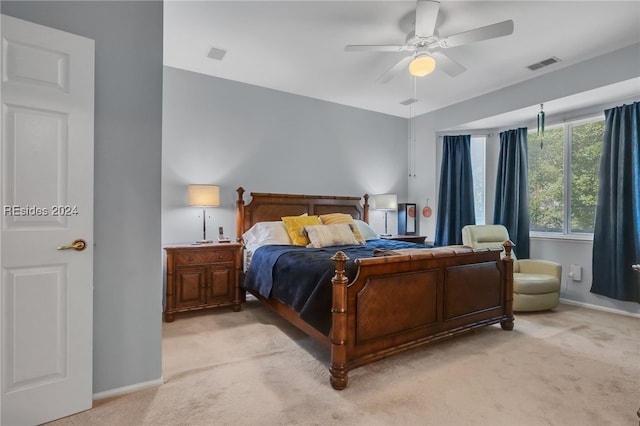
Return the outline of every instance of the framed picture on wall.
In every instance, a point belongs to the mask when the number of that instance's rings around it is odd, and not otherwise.
[[[417,208],[415,203],[398,203],[398,233],[402,235],[414,235],[418,233],[417,227],[416,212],[416,208]]]

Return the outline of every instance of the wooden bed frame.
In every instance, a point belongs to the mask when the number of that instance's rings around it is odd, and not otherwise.
[[[336,273],[333,279],[332,325],[330,335],[326,336],[307,323],[290,307],[276,300],[265,298],[254,292],[254,296],[272,308],[286,319],[328,347],[331,351],[330,382],[334,389],[344,389],[348,382],[348,371],[399,352],[467,332],[476,328],[498,323],[506,330],[513,330],[513,262],[511,257],[512,243],[508,241],[504,242],[505,255],[501,259],[501,249],[474,249],[458,246],[416,250],[406,254],[354,260],[359,269],[354,280],[350,283],[344,273],[344,266],[348,259],[342,251],[332,257],[336,266]],[[351,214],[355,218],[368,221],[368,197],[319,196],[263,193],[251,193],[252,201],[244,204],[244,189],[239,187],[237,205],[237,234],[240,240],[243,233],[257,222],[279,220],[284,216],[307,214],[312,215],[339,212]]]

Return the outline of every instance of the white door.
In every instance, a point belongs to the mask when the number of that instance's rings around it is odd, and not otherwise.
[[[1,404],[3,425],[38,424],[91,408],[92,402],[93,241],[93,150],[94,44],[92,40],[2,15],[2,41],[2,100],[2,141],[0,163],[2,209],[0,243],[1,292],[0,296],[1,350]],[[76,239],[86,241],[84,250],[81,242],[69,248]]]

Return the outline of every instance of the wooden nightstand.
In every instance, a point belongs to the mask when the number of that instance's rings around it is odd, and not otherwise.
[[[239,283],[241,267],[241,245],[237,243],[224,243],[220,244],[206,244],[196,245],[186,244],[166,246],[166,296],[164,313],[165,321],[170,322],[174,321],[176,313],[195,310],[220,307],[232,307],[234,311],[239,311],[241,307],[241,297]]]
[[[391,236],[381,236],[381,238],[386,239],[402,241],[416,243],[420,244],[424,244],[426,239],[426,236],[413,235],[393,235]]]

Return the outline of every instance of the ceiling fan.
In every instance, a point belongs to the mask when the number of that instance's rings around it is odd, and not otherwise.
[[[402,70],[408,66],[411,74],[415,76],[424,76],[434,71],[437,62],[439,68],[449,75],[454,77],[466,71],[465,67],[444,53],[441,49],[445,49],[512,34],[514,26],[512,19],[444,37],[438,34],[435,28],[441,2],[432,0],[417,0],[415,16],[415,30],[408,34],[403,45],[346,45],[344,51],[349,52],[410,52],[408,56],[402,58],[377,80],[381,83],[385,83],[391,80]]]

